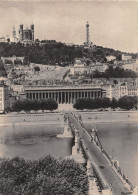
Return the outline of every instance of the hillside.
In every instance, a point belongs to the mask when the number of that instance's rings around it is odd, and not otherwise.
[[[101,46],[96,46],[92,49],[85,48],[82,46],[75,45],[69,46],[64,43],[53,41],[54,40],[48,41],[44,40],[40,42],[35,42],[35,44],[31,46],[26,47],[24,46],[20,43],[0,43],[0,57],[3,56],[7,57],[10,56],[16,55],[17,56],[25,56],[25,62],[28,63],[28,62],[42,64],[49,64],[53,65],[58,64],[62,66],[65,66],[73,63],[75,58],[82,58],[84,57],[89,58],[94,62],[98,61],[99,62],[106,62],[106,56],[112,55],[117,57],[118,60],[120,60],[120,55],[124,53],[124,52],[123,52],[108,48],[105,48]],[[131,55],[133,59],[137,58],[138,54],[129,53],[125,53]]]

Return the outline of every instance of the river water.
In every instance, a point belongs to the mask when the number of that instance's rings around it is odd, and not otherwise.
[[[20,115],[10,116],[6,115],[0,116],[0,157],[7,157],[11,158],[15,156],[19,156],[28,159],[38,159],[46,155],[50,154],[57,158],[70,156],[72,152],[72,148],[73,142],[72,138],[59,138],[54,135],[58,134],[63,133],[63,118],[62,114],[55,114],[51,114],[37,115]],[[106,152],[111,156],[118,160],[122,169],[135,186],[136,182],[136,173],[138,170],[138,165],[136,164],[138,153],[137,149],[138,135],[138,123],[129,121],[125,123],[128,115],[123,116],[118,114],[115,116],[108,113],[108,116],[99,114],[87,114],[89,115],[82,114],[82,118],[86,129],[90,130],[96,126],[98,130],[98,134],[100,138],[102,144]],[[125,119],[124,122],[117,122],[121,117]],[[107,122],[107,118],[111,118],[116,120]],[[136,114],[129,116],[133,118],[132,119],[136,118]],[[99,121],[102,119],[104,121]],[[106,120],[105,122],[104,117]]]
[[[57,158],[62,157],[70,156],[72,152],[72,139],[70,138],[59,138],[55,136],[58,134],[63,133],[63,116],[58,114],[48,114],[46,115],[27,115],[5,116],[0,116],[0,157],[7,157],[11,158],[15,156],[19,156],[28,159],[36,160],[40,158],[49,154]]]

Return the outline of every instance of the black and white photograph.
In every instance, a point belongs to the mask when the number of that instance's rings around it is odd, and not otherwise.
[[[50,0],[16,0],[7,1],[0,0],[0,195],[138,195],[138,5],[138,1],[90,0]]]

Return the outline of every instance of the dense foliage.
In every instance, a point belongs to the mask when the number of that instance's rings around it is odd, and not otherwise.
[[[7,57],[10,56],[16,55],[17,56],[25,56],[25,61],[27,61],[29,63],[45,64],[54,65],[57,63],[57,64],[66,66],[67,65],[70,63],[73,63],[75,57],[83,57],[83,51],[81,47],[69,46],[63,43],[58,43],[53,41],[49,41],[42,45],[41,46],[38,44],[37,43],[33,45],[28,47],[24,47],[22,44],[18,43],[17,44],[13,43],[10,44],[6,43],[0,43],[0,57],[3,56]]]
[[[93,75],[90,75],[91,77],[96,78],[108,78],[106,79],[113,78],[136,78],[137,76],[137,75],[134,71],[130,70],[124,70],[123,68],[117,67],[114,69],[113,66],[110,66],[110,67],[106,69],[106,71],[102,73],[97,70],[93,71],[95,72],[91,74]]]
[[[79,110],[88,109],[92,109],[90,110],[95,109],[102,108],[106,108],[110,107],[110,99],[108,98],[101,98],[93,99],[89,98],[85,99],[84,98],[82,99],[78,99],[74,105],[72,106],[75,108]]]
[[[56,101],[51,98],[47,98],[49,99],[39,100],[41,101],[35,100],[19,100],[15,101],[13,105],[12,106],[12,111],[19,112],[24,110],[26,112],[30,112],[32,110],[36,111],[35,112],[39,110],[45,111],[43,110],[48,110],[52,111],[57,109],[58,107],[58,105]]]
[[[137,107],[138,103],[138,97],[134,96],[136,97],[126,96],[121,97],[118,101],[118,107],[120,107],[120,108],[129,110],[135,107]]]
[[[29,63],[48,64],[52,64],[52,65],[56,64],[56,63],[60,65],[65,66],[74,62],[74,58],[82,58],[84,57],[89,58],[94,62],[98,61],[101,62],[106,62],[106,56],[111,55],[116,56],[119,61],[121,53],[122,52],[108,48],[104,48],[100,46],[96,46],[95,45],[93,49],[84,48],[83,46],[77,46],[75,45],[69,46],[63,43],[54,41],[54,40],[48,41],[50,40],[45,40],[41,41],[41,43],[38,39],[32,46],[25,47],[20,43],[0,43],[0,57],[3,56],[7,57],[15,55],[18,56],[25,56],[25,61]],[[132,54],[130,55],[134,58],[138,57],[137,54]]]
[[[8,76],[7,75],[6,71],[2,62],[0,60],[0,76],[4,77]]]
[[[34,67],[35,72],[36,71],[40,71],[40,67],[39,66],[35,66],[37,67]]]
[[[84,195],[88,194],[88,180],[87,175],[80,165],[72,160],[57,160],[49,155],[37,161],[26,161],[23,159],[16,157],[10,160],[8,159],[2,159],[0,162],[0,194],[7,195],[17,195],[21,194],[28,195],[65,195]]]
[[[131,109],[136,108],[137,110],[138,101],[138,97],[134,96],[136,97],[126,96],[122,96],[124,97],[119,98],[118,102],[114,97],[111,101],[110,99],[105,97],[106,98],[98,98],[94,100],[95,99],[86,98],[88,99],[78,99],[74,105],[73,106],[75,109],[80,110],[88,109],[92,110],[94,109],[98,109],[102,108],[103,109],[111,107],[113,109],[120,107],[122,109],[130,110]]]

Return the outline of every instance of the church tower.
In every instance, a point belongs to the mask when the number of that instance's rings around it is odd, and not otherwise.
[[[16,31],[14,25],[13,27],[12,34],[12,38],[15,38],[16,36]]]
[[[20,24],[19,29],[19,35],[20,41],[23,41],[23,24]]]
[[[32,40],[34,43],[34,24],[31,24],[30,26],[32,34]]]

